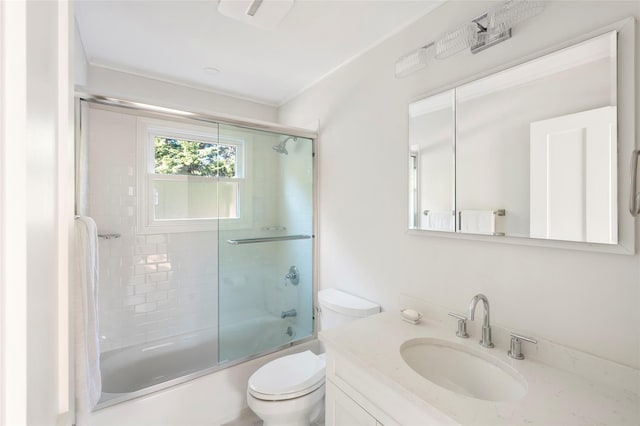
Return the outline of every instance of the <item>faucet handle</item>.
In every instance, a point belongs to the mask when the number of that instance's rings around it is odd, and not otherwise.
[[[467,317],[453,312],[449,312],[448,315],[458,319],[458,329],[456,333],[456,336],[460,338],[468,338],[469,336],[467,332],[467,327],[466,320],[467,322]]]
[[[525,358],[524,354],[522,354],[521,348],[521,344],[523,340],[534,344],[538,344],[536,340],[532,338],[520,335],[515,333],[511,333],[510,348],[508,352],[508,356],[515,359],[521,360]]]

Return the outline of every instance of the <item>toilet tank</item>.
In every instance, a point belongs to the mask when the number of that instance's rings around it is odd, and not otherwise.
[[[318,301],[320,309],[320,329],[325,330],[341,325],[356,319],[366,317],[380,312],[380,306],[374,303],[341,291],[331,288],[318,291]]]

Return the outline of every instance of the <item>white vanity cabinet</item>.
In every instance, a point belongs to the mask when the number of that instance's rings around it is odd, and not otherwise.
[[[329,345],[325,345],[327,354],[325,408],[325,426],[398,426],[404,424],[419,424],[424,426],[458,424],[424,403],[417,403],[403,396],[392,383],[374,374],[366,365],[353,362],[349,356],[343,354]]]
[[[383,424],[375,419],[372,415],[359,405],[331,381],[327,379],[325,391],[325,425],[332,425],[359,426],[378,426]]]

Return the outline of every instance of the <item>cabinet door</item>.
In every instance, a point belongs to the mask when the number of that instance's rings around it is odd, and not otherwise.
[[[353,400],[332,383],[330,380],[326,380],[326,387],[325,401],[326,407],[325,422],[326,426],[376,426],[380,425],[373,416],[372,416]]]

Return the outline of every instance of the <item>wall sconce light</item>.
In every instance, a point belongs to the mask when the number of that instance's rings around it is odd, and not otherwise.
[[[535,0],[509,0],[494,8],[466,24],[442,35],[434,41],[411,52],[399,58],[395,65],[395,74],[397,78],[403,78],[424,67],[433,59],[444,59],[466,49],[470,49],[471,53],[477,53],[510,38],[512,34],[512,28],[516,24],[539,14],[544,9],[544,2]]]

